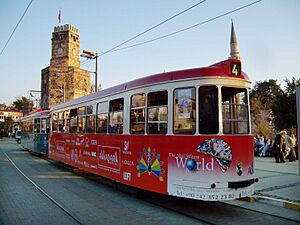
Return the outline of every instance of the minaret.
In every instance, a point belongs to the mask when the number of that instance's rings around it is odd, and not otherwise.
[[[231,30],[230,47],[230,57],[231,59],[240,60],[240,58],[238,50],[238,44],[235,31],[233,23],[233,20],[231,26]]]

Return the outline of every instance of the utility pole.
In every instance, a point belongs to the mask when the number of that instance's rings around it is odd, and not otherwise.
[[[41,91],[39,90],[31,90],[27,91],[29,92],[29,100],[31,100],[31,96],[36,102],[36,108],[38,108],[38,103],[39,99],[38,99],[32,94],[35,93],[41,93]],[[29,111],[31,111],[30,108]],[[30,102],[29,105],[30,107]],[[34,102],[33,105],[34,107]]]
[[[98,90],[98,56],[99,58],[98,53],[95,53],[89,50],[83,50],[83,52],[84,54],[79,55],[82,57],[84,57],[88,59],[93,59],[97,60],[95,62],[95,72],[92,73],[95,73],[95,92],[99,91]]]
[[[98,53],[96,53],[95,58],[96,62],[95,63],[95,68],[96,66],[95,71],[95,92],[99,91],[98,90]]]
[[[296,86],[296,106],[297,122],[297,131],[298,147],[298,157],[300,153],[299,142],[300,144],[300,86]],[[298,160],[299,176],[300,174],[300,160]]]

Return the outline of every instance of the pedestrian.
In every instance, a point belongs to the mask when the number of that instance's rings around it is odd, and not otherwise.
[[[289,158],[290,163],[291,161],[295,161],[296,159],[296,151],[295,153],[296,140],[295,135],[291,132],[289,132],[285,139],[286,143],[286,154],[285,158]]]
[[[264,145],[264,140],[262,136],[260,137],[258,134],[256,138],[255,149],[255,155],[257,156],[261,156],[261,153],[263,149]]]
[[[262,149],[260,156],[262,157],[266,157],[264,156],[270,155],[270,146],[271,142],[270,144],[270,139],[269,139],[265,137],[264,145],[263,150]]]
[[[282,130],[284,131],[282,131],[276,135],[274,142],[274,143],[275,157],[276,163],[280,163],[280,162],[284,163],[285,161],[283,157],[284,152],[285,140],[286,131]]]

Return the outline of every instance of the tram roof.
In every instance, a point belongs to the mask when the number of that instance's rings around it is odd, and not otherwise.
[[[21,120],[32,118],[39,117],[47,117],[49,115],[50,111],[51,110],[44,110],[38,109],[38,110],[31,112],[27,115],[21,118]]]
[[[140,87],[173,81],[180,80],[198,78],[214,78],[212,77],[221,78],[221,77],[228,78],[234,78],[249,81],[249,79],[246,73],[242,72],[241,75],[235,76],[230,74],[229,66],[230,62],[235,61],[240,61],[238,60],[227,59],[227,60],[222,61],[207,67],[196,68],[174,71],[166,72],[153,75],[147,76],[134,80],[102,90],[98,92],[85,96],[63,103],[53,106],[51,110],[57,110],[66,107],[74,105],[88,101],[101,97]]]

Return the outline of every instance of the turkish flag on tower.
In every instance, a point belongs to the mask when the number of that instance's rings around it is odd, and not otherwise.
[[[61,10],[59,10],[58,16],[58,20],[60,24],[61,22]]]

